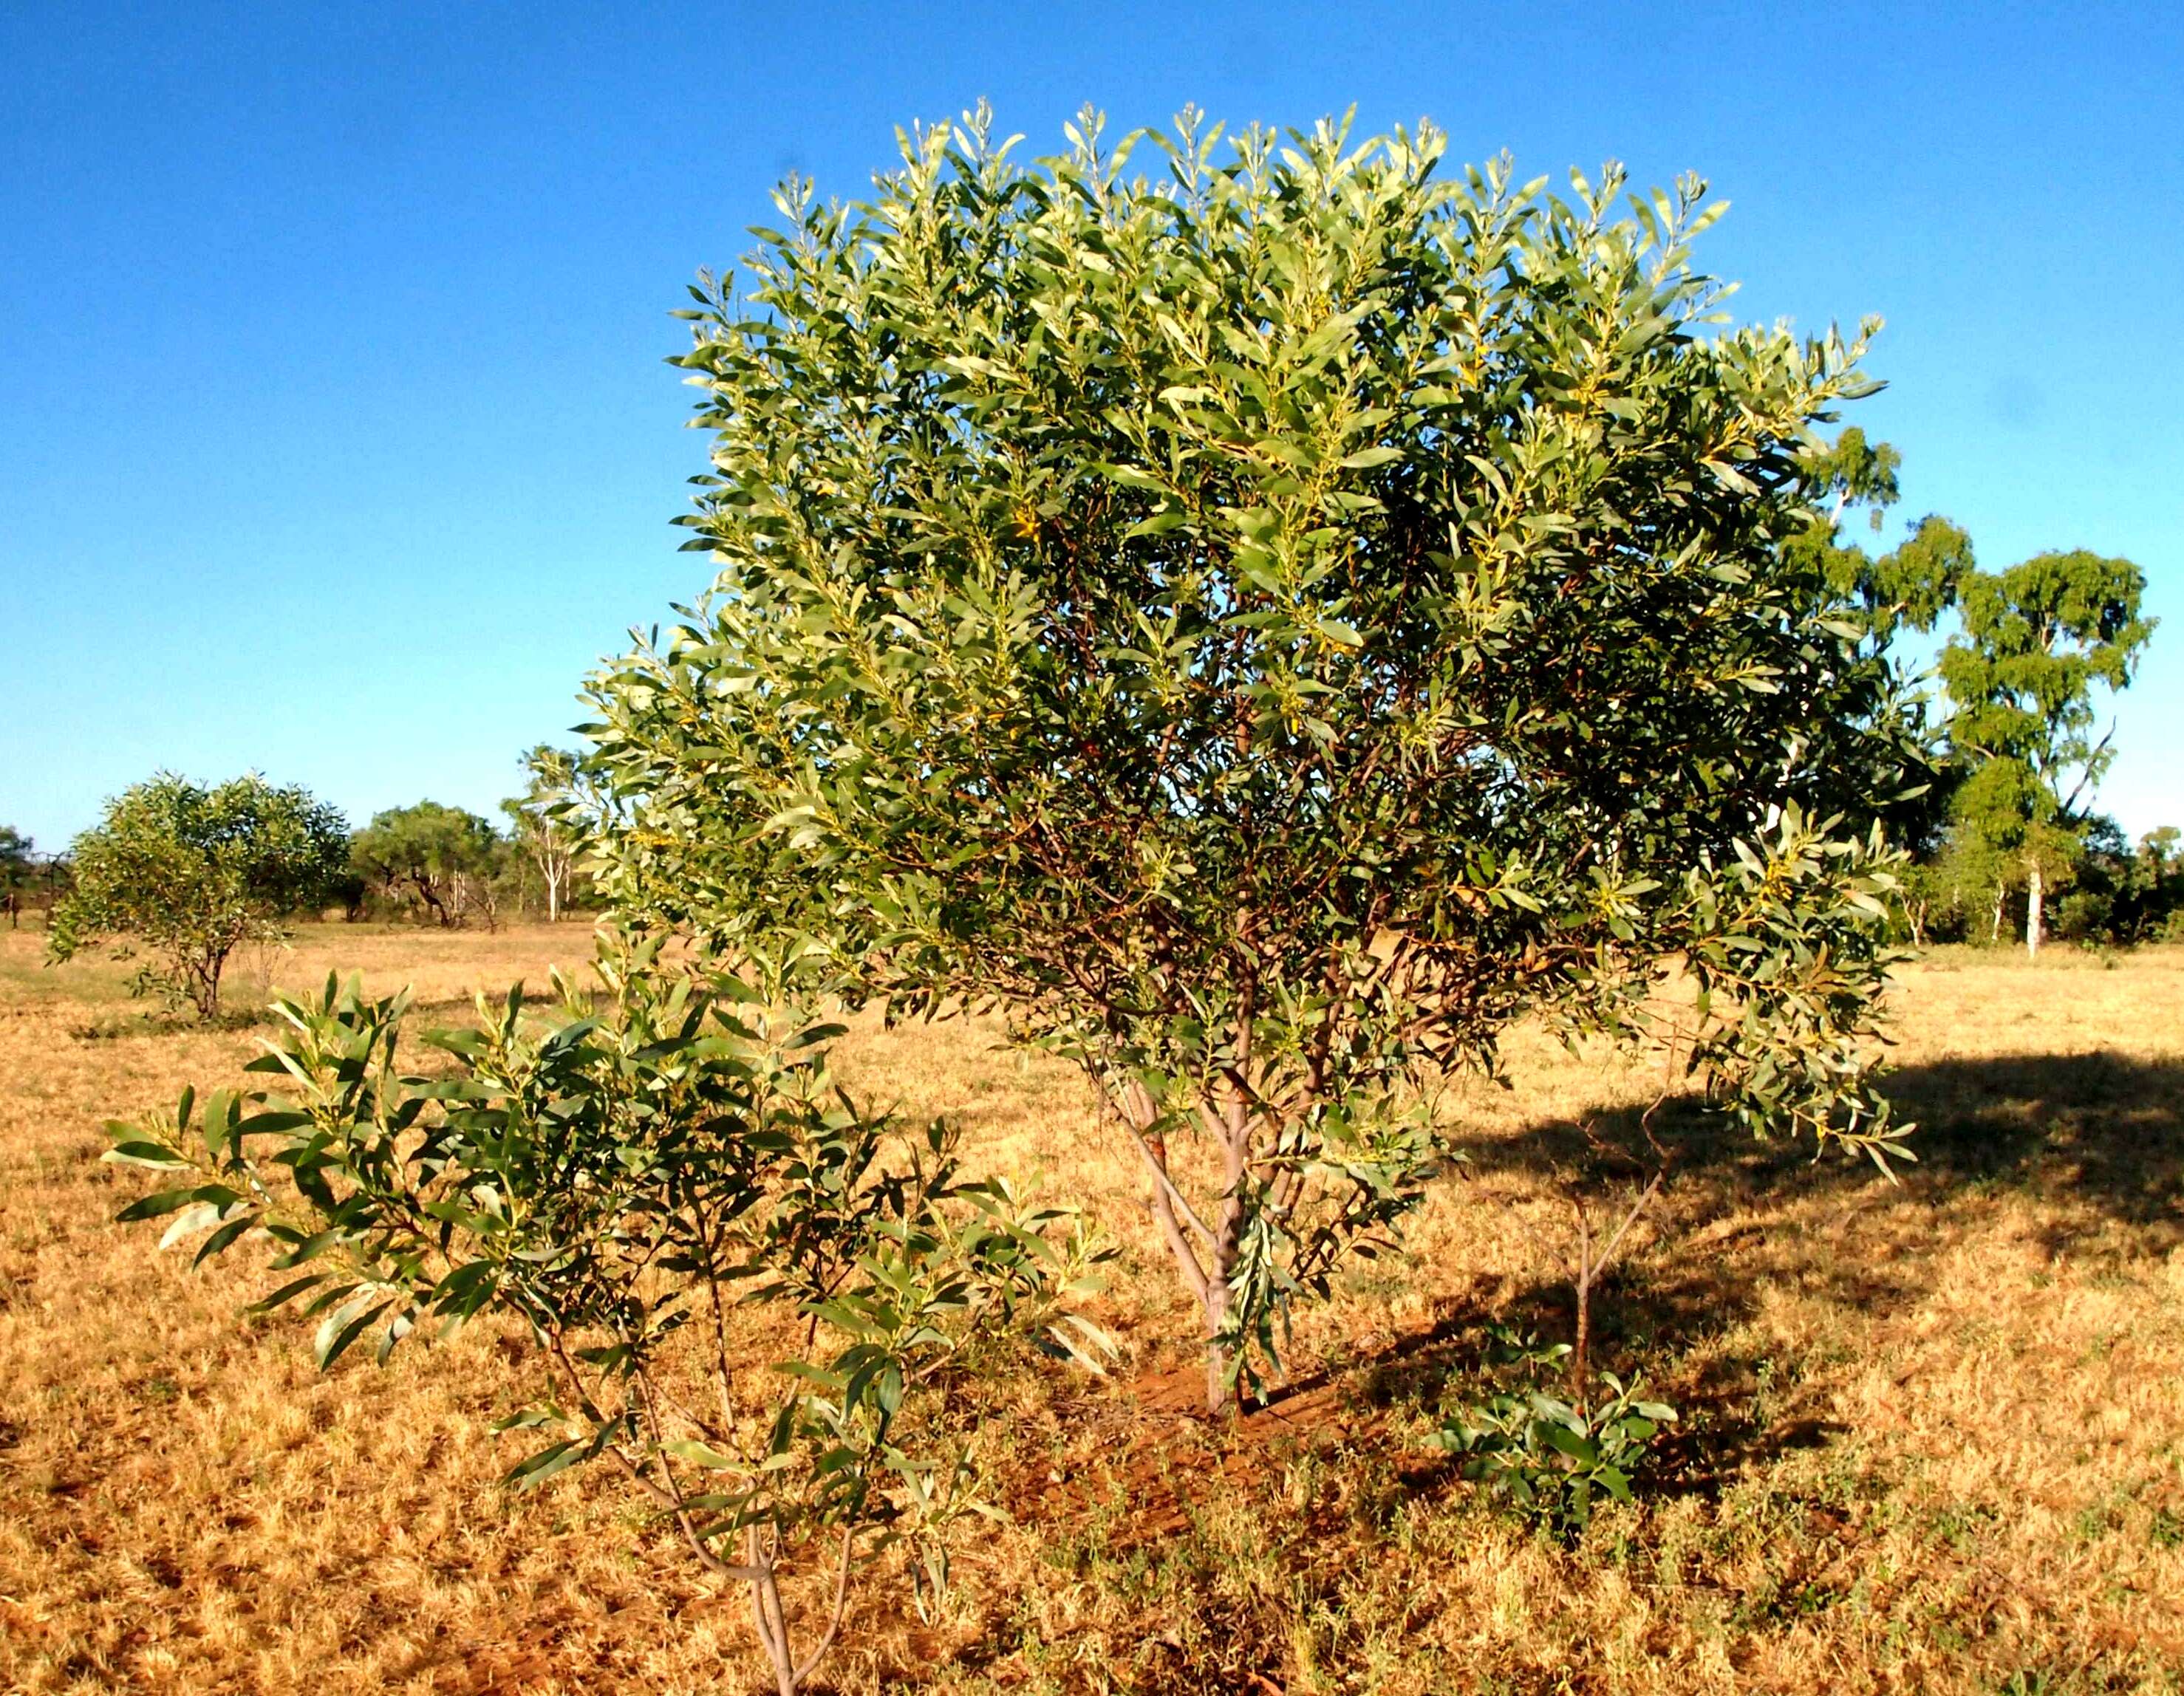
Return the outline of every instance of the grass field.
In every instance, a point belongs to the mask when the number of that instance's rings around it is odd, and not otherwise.
[[[1706,1135],[1596,1313],[1607,1355],[1685,1410],[1654,1494],[1601,1515],[1574,1549],[1535,1536],[1480,1500],[1422,1440],[1496,1319],[1564,1333],[1572,1226],[1557,1179],[1580,1120],[1651,1098],[1655,1081],[1524,1037],[1512,1048],[1514,1088],[1458,1091],[1448,1129],[1473,1156],[1416,1222],[1405,1264],[1368,1266],[1299,1331],[1290,1393],[1228,1426],[1186,1417],[1193,1365],[1136,1183],[1074,1074],[1010,1052],[978,1024],[853,1033],[843,1069],[865,1093],[962,1120],[975,1159],[1095,1211],[1123,1247],[1106,1313],[1129,1357],[1107,1382],[1053,1373],[1006,1387],[1013,1411],[994,1483],[1014,1520],[966,1540],[944,1615],[922,1622],[886,1577],[870,1583],[829,1678],[838,1691],[1635,1692],[2173,1692],[2184,1688],[2184,950],[2102,960],[2059,952],[2035,968],[2011,956],[1940,954],[1901,972],[1897,1095],[1922,1127],[1906,1180]],[[741,1596],[716,1594],[604,1471],[514,1499],[493,1482],[514,1457],[484,1427],[521,1398],[521,1347],[488,1326],[382,1371],[358,1355],[321,1378],[298,1324],[238,1315],[270,1281],[237,1265],[196,1274],[146,1231],[108,1222],[142,1181],[99,1163],[103,1119],[169,1103],[182,1082],[232,1082],[254,1033],[160,1027],[124,997],[124,967],[43,968],[31,931],[0,935],[0,1689],[34,1691],[742,1692],[761,1685]],[[259,974],[301,986],[338,964],[455,1012],[471,991],[588,958],[588,934],[567,926],[487,937],[320,928]]]

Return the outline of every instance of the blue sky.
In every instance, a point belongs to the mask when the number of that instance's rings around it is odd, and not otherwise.
[[[1697,169],[1735,205],[1699,252],[1754,320],[1889,320],[1871,365],[1892,386],[1855,415],[1905,453],[1905,517],[1941,510],[1968,525],[1990,567],[2048,547],[2086,546],[2138,560],[2164,627],[2120,714],[2120,756],[2102,798],[2133,833],[2184,816],[2184,462],[2173,398],[2184,392],[2184,8],[1394,6],[595,6],[107,7],[13,3],[0,19],[0,817],[58,848],[116,790],[162,766],[211,780],[250,768],[309,786],[354,818],[426,796],[484,810],[514,786],[516,753],[576,722],[581,675],[707,575],[670,527],[705,452],[671,369],[682,284],[699,266],[733,264],[785,170],[852,196],[891,158],[894,126],[986,98],[1042,152],[1087,99],[1122,125],[1161,120],[1189,101],[1225,120],[1302,123],[1354,104],[1368,128],[1432,117],[1462,160],[1509,148],[1533,175],[1622,158],[1641,184]]]

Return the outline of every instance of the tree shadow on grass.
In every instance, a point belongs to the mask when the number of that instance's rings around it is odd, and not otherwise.
[[[1920,1128],[1914,1140],[1925,1187],[1941,1192],[1974,1184],[2024,1188],[2053,1198],[2078,1200],[2110,1219],[2146,1232],[2148,1252],[2164,1252],[2184,1242],[2184,1060],[2139,1059],[2104,1051],[2076,1055],[2021,1055],[1937,1061],[1892,1073],[1886,1086]]]
[[[2184,1060],[2142,1059],[2105,1051],[2071,1055],[2014,1055],[1947,1059],[1894,1070],[1884,1080],[1901,1120],[1918,1126],[1907,1141],[1915,1159],[1897,1168],[1905,1196],[1938,1204],[1963,1191],[2015,1189],[2085,1206],[2092,1213],[2148,1232],[2147,1250],[2158,1254],[2184,1243]],[[1672,1101],[1658,1118],[1656,1135],[1676,1154],[1671,1181],[1687,1214],[1720,1215],[1738,1205],[1817,1187],[1836,1194],[1883,1182],[1871,1164],[1831,1152],[1815,1161],[1810,1144],[1752,1139],[1692,1098]],[[1519,1172],[1563,1184],[1576,1179],[1591,1189],[1651,1171],[1638,1110],[1610,1107],[1578,1120],[1552,1119],[1467,1150],[1473,1173]]]
[[[1652,1127],[1678,1157],[1658,1221],[1667,1228],[1640,1263],[1619,1265],[1594,1293],[1596,1364],[1701,1362],[1674,1389],[1690,1418],[1663,1452],[1671,1488],[1710,1490],[1749,1460],[1825,1443],[1833,1428],[1769,1391],[1786,1364],[1706,1347],[1752,1316],[1763,1283],[1866,1313],[1889,1313],[1930,1289],[1930,1265],[1922,1252],[1840,1253],[1783,1210],[1812,1196],[1903,1214],[2008,1194],[2036,1199],[2047,1248],[2059,1254],[2099,1238],[2106,1251],[2154,1259],[2184,1244],[2184,1062],[2102,1053],[1947,1059],[1897,1069],[1886,1081],[1917,1157],[1891,1186],[1868,1162],[1831,1154],[1815,1163],[1810,1146],[1754,1141],[1694,1101],[1671,1102]],[[1433,1326],[1401,1339],[1367,1365],[1366,1394],[1373,1401],[1430,1403],[1476,1372],[1492,1325],[1566,1341],[1574,1328],[1571,1280],[1560,1276],[1493,1293],[1474,1285],[1446,1303]],[[1557,1187],[1583,1186],[1598,1221],[1626,1206],[1645,1168],[1646,1142],[1636,1110],[1609,1108],[1581,1118],[1546,1120],[1469,1149],[1471,1173],[1520,1175]]]

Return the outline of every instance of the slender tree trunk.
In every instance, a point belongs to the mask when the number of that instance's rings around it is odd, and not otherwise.
[[[1255,981],[1247,976],[1240,987],[1232,1064],[1227,1070],[1217,1110],[1206,1115],[1222,1148],[1224,1190],[1206,1282],[1207,1413],[1216,1416],[1234,1410],[1234,1351],[1222,1341],[1231,1296],[1230,1282],[1237,1264],[1246,1207],[1245,1194],[1251,1162],[1253,1111],[1248,1081],[1252,1076],[1256,995]],[[1237,936],[1248,945],[1251,917],[1246,909],[1237,915]]]
[[[195,980],[192,998],[202,1020],[209,1023],[217,1020],[220,1009],[220,982],[228,949],[206,954],[191,974]]]
[[[1208,1320],[1208,1336],[1212,1335],[1211,1279],[1191,1236],[1211,1256],[1216,1243],[1215,1233],[1204,1225],[1175,1187],[1168,1166],[1166,1141],[1158,1128],[1161,1115],[1153,1098],[1142,1083],[1133,1079],[1116,1090],[1111,1099],[1132,1136],[1147,1166],[1150,1187],[1150,1205],[1179,1276]]]
[[[1250,1108],[1240,1093],[1219,1104],[1201,1103],[1199,1110],[1203,1128],[1222,1150],[1225,1188],[1220,1211],[1208,1226],[1178,1193],[1168,1169],[1166,1140],[1157,1129],[1160,1112],[1144,1085],[1133,1080],[1115,1090],[1110,1098],[1132,1134],[1149,1171],[1150,1208],[1182,1280],[1200,1306],[1203,1322],[1207,1411],[1218,1415],[1233,1406],[1232,1351],[1220,1339],[1229,1311],[1229,1282],[1236,1266],[1245,1209],[1245,1182],[1248,1171]]]
[[[549,925],[559,922],[561,887],[567,876],[567,857],[554,848],[549,840],[541,838],[537,844],[535,858],[545,887]]]
[[[1574,1282],[1574,1337],[1569,1369],[1571,1405],[1583,1414],[1587,1406],[1590,1376],[1590,1296],[1596,1270],[1592,1259],[1589,1221],[1581,1198],[1573,1198],[1580,1237],[1577,1275]]]
[[[1990,939],[1991,945],[1998,943],[2006,891],[1998,882],[1994,899]]]
[[[2036,861],[2028,866],[2028,890],[2025,938],[2028,958],[2037,959],[2043,938],[2043,883],[2042,870]]]
[[[1250,1125],[1249,1105],[1236,1094],[1224,1103],[1221,1120],[1225,1193],[1210,1257],[1206,1303],[1206,1369],[1208,1414],[1217,1415],[1233,1410],[1234,1401],[1233,1350],[1220,1339],[1228,1317],[1231,1281],[1236,1265],[1245,1209],[1244,1195],[1247,1174]]]
[[[1582,1194],[1574,1187],[1570,1193],[1578,1229],[1577,1271],[1573,1283],[1575,1305],[1574,1342],[1570,1366],[1572,1405],[1583,1413],[1589,1410],[1591,1377],[1590,1354],[1591,1335],[1590,1306],[1592,1292],[1614,1263],[1626,1236],[1665,1183],[1669,1170],[1669,1156],[1664,1153],[1654,1173],[1596,1254]]]

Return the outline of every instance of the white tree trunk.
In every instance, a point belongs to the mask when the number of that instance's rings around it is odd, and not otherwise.
[[[2043,885],[2042,870],[2036,862],[2028,868],[2028,902],[2026,919],[2025,938],[2028,958],[2037,959],[2042,939],[2042,910]]]

